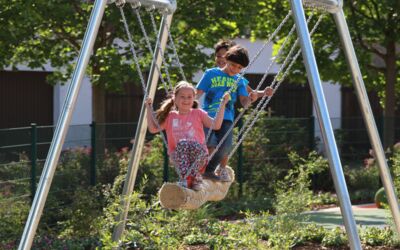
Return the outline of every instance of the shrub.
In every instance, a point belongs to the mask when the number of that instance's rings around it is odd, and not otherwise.
[[[400,192],[400,151],[399,147],[395,147],[394,150],[393,155],[390,160],[391,160],[392,166],[392,171],[393,177],[392,177],[394,185],[396,191],[398,196],[399,196]]]
[[[382,186],[376,193],[374,198],[374,202],[378,208],[383,208],[388,205],[388,201],[386,196],[384,188]]]
[[[339,246],[344,245],[347,241],[347,237],[344,231],[342,230],[338,227],[335,228],[331,230],[328,230],[321,242],[323,246]]]
[[[384,245],[389,246],[395,246],[397,241],[395,233],[391,229],[387,227],[385,228],[369,227],[365,227],[360,233],[360,238],[362,243],[366,245],[373,246],[380,246]]]
[[[48,236],[42,236],[40,237],[36,237],[33,243],[32,244],[32,250],[58,249],[84,249],[86,250],[95,249],[95,246],[98,245],[97,239],[92,237],[79,238],[77,237],[73,239],[62,239],[54,237]]]
[[[367,167],[361,166],[363,167],[359,167],[353,168],[345,167],[344,171],[346,179],[346,183],[349,191],[350,197],[353,202],[369,202],[373,201],[376,190],[378,190],[380,185],[379,180],[380,180],[378,167],[375,166],[371,167]]]
[[[0,237],[0,249],[11,249],[15,246],[15,242],[19,240],[22,234],[24,225],[28,215],[30,207],[30,201],[27,199],[11,199],[7,198],[5,199],[0,195],[0,226],[1,230]]]
[[[269,118],[267,119],[259,119],[251,129],[243,143],[243,154],[245,157],[243,167],[244,192],[250,197],[267,196],[273,194],[276,181],[282,179],[286,174],[290,167],[290,162],[287,156],[290,151],[297,151],[301,156],[308,152],[311,144],[308,128],[309,119],[293,119],[291,120],[279,118]],[[233,158],[232,164],[236,164],[236,159]],[[266,116],[263,111],[260,116]],[[244,118],[249,119],[248,115]]]

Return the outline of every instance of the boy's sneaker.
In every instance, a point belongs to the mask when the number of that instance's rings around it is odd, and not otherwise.
[[[228,171],[224,166],[223,168],[219,168],[219,173],[220,181],[225,182],[231,182],[232,180],[229,174],[228,175]]]
[[[215,181],[220,181],[220,177],[216,175],[212,172],[207,172],[207,171],[202,174],[204,175],[202,175],[204,179],[207,179]]]

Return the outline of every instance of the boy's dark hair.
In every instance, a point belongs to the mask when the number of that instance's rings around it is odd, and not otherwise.
[[[235,45],[228,50],[225,56],[226,60],[231,61],[235,63],[237,63],[244,67],[247,67],[249,63],[249,57],[247,49],[244,48],[239,45]]]
[[[217,53],[220,49],[225,49],[227,50],[233,46],[237,45],[236,44],[234,41],[222,39],[220,40],[215,44],[214,49],[215,51],[213,52]]]

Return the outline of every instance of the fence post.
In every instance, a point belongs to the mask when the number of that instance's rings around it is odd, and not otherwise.
[[[169,176],[169,172],[168,168],[169,164],[167,163],[169,163],[168,152],[167,146],[163,143],[163,154],[164,158],[163,171],[163,180],[164,182],[168,182]]]
[[[309,152],[313,151],[315,148],[315,118],[314,116],[310,116],[308,120],[308,142]],[[316,191],[317,187],[317,175],[315,174],[314,173],[311,177],[311,182],[312,190],[315,191]]]
[[[378,133],[381,140],[382,142],[384,138],[383,137],[384,123],[385,117],[383,114],[380,118],[379,116],[376,120],[378,121],[376,121]]]
[[[96,122],[94,121],[93,120],[90,126],[91,128],[91,145],[90,166],[90,185],[94,186],[96,183]]]
[[[243,154],[243,144],[241,143],[238,148],[238,161],[237,172],[239,187],[239,192],[238,194],[239,198],[242,197],[243,193]],[[243,120],[241,119],[240,118],[238,122],[239,130],[239,132],[242,128],[243,124]],[[238,142],[241,138],[241,134],[238,139]]]
[[[31,123],[31,196],[32,202],[35,195],[36,189],[36,176],[37,156],[37,126],[35,123]]]
[[[315,148],[315,120],[314,116],[311,116],[309,119],[309,147],[310,151],[314,150]]]

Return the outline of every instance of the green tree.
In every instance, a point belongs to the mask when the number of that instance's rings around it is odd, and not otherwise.
[[[395,100],[398,97],[400,88],[397,83],[399,82],[400,50],[400,2],[396,0],[388,0],[380,1],[372,0],[359,2],[352,0],[346,6],[349,22],[349,27],[353,32],[354,41],[359,50],[359,52],[364,60],[359,63],[363,65],[363,72],[368,72],[366,81],[370,84],[376,85],[381,97],[381,103],[384,110],[383,114],[386,119],[384,123],[384,135],[383,139],[386,147],[394,145],[394,120],[396,108],[399,102]]]
[[[3,24],[0,28],[0,63],[3,67],[12,66],[15,70],[17,65],[26,65],[32,68],[43,68],[45,64],[50,64],[55,70],[48,78],[50,83],[67,82],[72,74],[93,5],[93,1],[72,0],[68,1],[55,0],[49,1],[45,0],[11,1],[0,0],[1,5],[5,6],[0,12],[0,18]],[[209,48],[219,39],[223,37],[234,37],[240,35],[240,20],[244,18],[246,7],[244,2],[228,0],[220,1],[199,1],[179,0],[177,11],[174,16],[171,31],[174,37],[185,73],[189,79],[193,73],[210,65],[210,56],[203,48]],[[119,11],[114,4],[109,4],[106,9],[98,34],[90,61],[86,72],[93,85],[93,119],[98,122],[105,122],[105,91],[122,91],[123,84],[129,82],[140,83],[136,69],[132,61],[132,57],[128,43],[115,42],[117,38],[124,41],[128,40],[124,30]],[[149,70],[151,53],[146,53],[147,48],[134,13],[128,8],[124,9],[137,47],[136,50],[141,57],[141,64],[143,71]],[[145,11],[141,11],[148,35],[153,34],[151,42],[155,45],[155,35],[152,31],[150,19]],[[178,76],[176,67],[172,71],[173,80],[177,80]],[[160,17],[156,15],[159,21]]]
[[[384,128],[384,140],[385,146],[393,146],[394,134],[394,122],[395,110],[399,103],[396,99],[400,92],[399,82],[400,48],[400,2],[396,0],[366,0],[360,1],[350,0],[344,1],[344,10],[360,66],[367,89],[378,92],[384,111],[383,115],[387,118]],[[342,85],[351,85],[352,81],[350,74],[341,46],[335,23],[331,15],[327,15],[312,39],[320,73],[323,80],[336,82]],[[256,1],[258,13],[256,21],[250,24],[252,28],[252,37],[267,37],[282,19],[290,8],[288,1]],[[304,67],[300,61],[296,67],[301,70],[293,70],[291,77],[296,81],[304,84],[306,80]],[[278,36],[277,43],[283,38]]]

